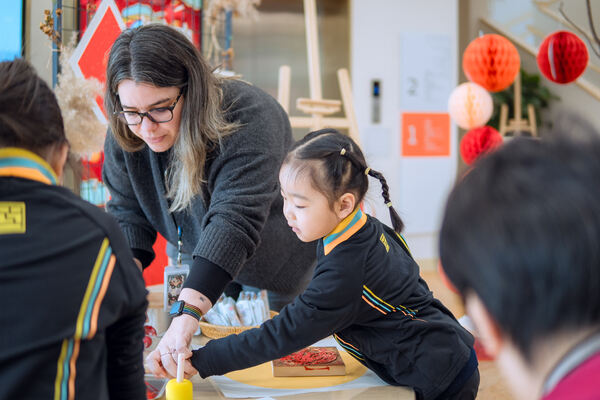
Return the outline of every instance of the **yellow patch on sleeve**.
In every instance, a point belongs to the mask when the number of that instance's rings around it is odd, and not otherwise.
[[[386,239],[385,235],[382,233],[380,237],[380,240],[383,244],[385,246],[386,252],[389,252],[389,246]]]
[[[0,234],[18,234],[26,232],[26,225],[25,202],[0,202]]]

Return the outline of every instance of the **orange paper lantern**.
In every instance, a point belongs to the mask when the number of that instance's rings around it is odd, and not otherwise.
[[[468,79],[482,86],[487,90],[491,92],[495,92],[500,91],[510,86],[515,79],[519,71],[520,65],[520,58],[517,50],[511,42],[502,36],[495,34],[487,34],[472,41],[468,46],[463,56],[463,70]]]
[[[577,35],[567,31],[559,31],[549,35],[540,46],[537,57],[537,62],[540,70],[546,78],[554,82],[561,84],[569,83],[577,79],[585,70],[587,66],[589,57],[586,45]]]
[[[451,93],[448,104],[449,113],[454,122],[462,128],[468,130],[485,125],[491,117],[493,110],[493,101],[491,95],[482,87],[472,82],[468,82],[460,85]]]

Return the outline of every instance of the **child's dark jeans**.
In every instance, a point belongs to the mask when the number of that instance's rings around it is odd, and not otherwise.
[[[470,357],[467,363],[459,373],[455,379],[443,393],[437,396],[435,400],[472,400],[476,398],[478,391],[480,381],[480,377],[478,369],[478,361],[474,350],[472,348]],[[422,400],[420,395],[417,391],[416,396],[416,400]]]

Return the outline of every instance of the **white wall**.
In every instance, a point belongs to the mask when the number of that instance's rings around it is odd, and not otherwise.
[[[446,102],[450,92],[457,85],[458,19],[458,0],[351,0],[351,69],[355,106],[362,143],[370,165],[383,173],[389,183],[392,201],[406,224],[404,234],[415,257],[421,259],[432,259],[437,257],[437,235],[444,204],[448,192],[455,179],[457,162],[457,143],[456,128],[451,124],[450,157],[401,158],[400,116],[402,111],[431,111],[446,112]],[[443,92],[434,103],[419,102],[412,107],[406,96],[407,87],[403,81],[406,76],[406,68],[417,73],[420,68],[424,70],[437,68],[443,79],[437,78]],[[447,44],[446,52],[448,59],[441,60],[443,67],[432,65],[431,48],[409,50],[412,38],[426,37],[432,35]],[[368,204],[375,207],[375,213],[379,219],[389,224],[388,210],[383,204],[380,186],[377,181],[371,180],[371,189],[367,198]],[[373,79],[381,79],[381,122],[377,124],[371,122],[372,103],[371,94],[371,83]]]
[[[30,61],[38,73],[48,84],[52,85],[52,43],[48,37],[39,29],[39,25],[44,19],[44,9],[52,10],[52,0],[27,0],[25,12],[26,21],[25,36],[25,47],[26,49],[25,58]]]

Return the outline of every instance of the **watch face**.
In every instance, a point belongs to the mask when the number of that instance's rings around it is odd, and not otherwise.
[[[183,301],[177,301],[173,303],[170,309],[169,314],[171,316],[176,316],[180,315],[185,305]]]

